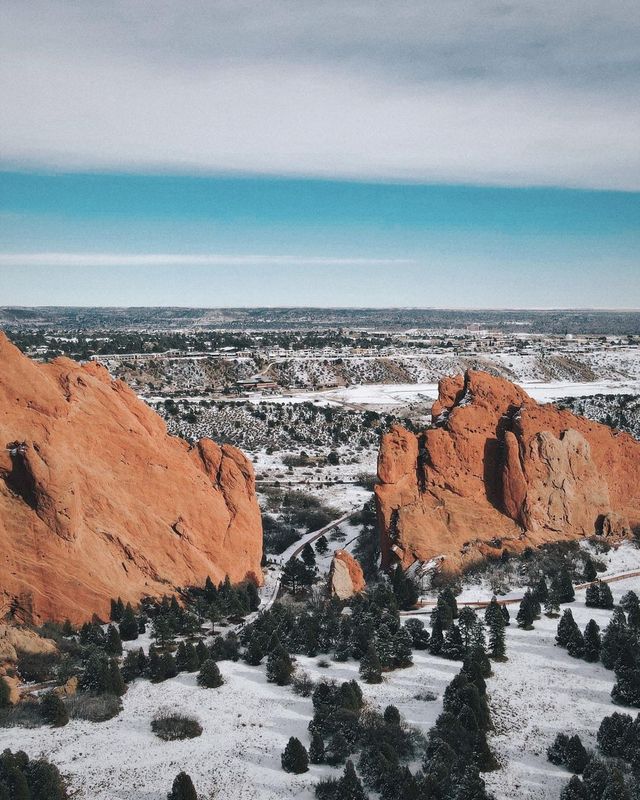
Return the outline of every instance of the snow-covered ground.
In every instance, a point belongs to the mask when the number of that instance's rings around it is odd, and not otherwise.
[[[258,392],[248,395],[248,402],[256,404],[263,401],[275,403],[298,403],[309,402],[326,405],[366,407],[376,408],[381,407],[395,408],[413,404],[423,401],[434,401],[438,395],[438,383],[429,383],[396,383],[364,384],[325,390],[297,392],[280,396],[276,395],[264,395]],[[612,379],[589,381],[516,381],[530,396],[539,402],[548,402],[567,397],[584,397],[596,394],[612,395],[623,394],[640,394],[640,380],[632,379]]]
[[[494,676],[487,681],[496,731],[490,737],[490,743],[502,764],[501,770],[484,776],[488,787],[499,800],[557,800],[562,787],[571,776],[565,769],[553,765],[546,759],[546,750],[558,733],[578,734],[587,748],[595,748],[597,731],[603,717],[618,711],[636,712],[613,705],[610,695],[615,675],[600,664],[592,664],[570,657],[565,650],[554,646],[558,619],[548,619],[543,615],[531,632],[517,628],[514,621],[507,629],[507,662],[494,665]],[[612,612],[586,607],[584,601],[585,591],[576,591],[576,601],[568,606],[582,631],[589,620],[594,619],[602,630],[608,623]],[[636,577],[610,584],[615,602],[630,589],[640,593],[640,578]]]

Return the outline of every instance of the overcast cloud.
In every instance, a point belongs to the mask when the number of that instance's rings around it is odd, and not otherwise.
[[[576,0],[507,3],[475,0],[357,2],[198,0],[44,2],[3,0],[0,29],[1,157],[5,166],[142,171],[233,172],[514,185],[551,185],[640,190],[640,18],[636,2]]]

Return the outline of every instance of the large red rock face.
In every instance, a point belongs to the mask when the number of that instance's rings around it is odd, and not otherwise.
[[[177,587],[204,582],[207,575],[220,582],[228,574],[232,581],[261,578],[262,528],[251,464],[239,450],[204,439],[192,448],[185,441],[167,434],[164,422],[122,382],[112,380],[106,370],[97,364],[80,365],[63,357],[43,366],[26,359],[0,332],[0,617],[9,612],[25,618],[85,620],[95,613],[105,618],[112,596],[136,602],[141,596],[169,593]]]
[[[503,549],[516,551],[550,541],[600,534],[628,535],[630,528],[640,525],[640,443],[630,436],[549,405],[539,405],[519,387],[483,372],[468,371],[465,376],[446,377],[439,384],[439,397],[432,409],[435,427],[417,436],[398,426],[383,437],[378,460],[379,483],[376,490],[383,562],[386,567],[398,559],[405,567],[416,561],[445,556],[443,566],[453,571],[490,553],[497,554]]]

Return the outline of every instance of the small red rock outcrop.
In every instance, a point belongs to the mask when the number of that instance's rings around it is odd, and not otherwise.
[[[261,578],[262,528],[251,463],[238,449],[204,439],[193,446],[167,434],[164,422],[122,382],[112,380],[105,368],[93,363],[82,365],[63,357],[42,366],[25,357],[0,332],[0,619],[7,614],[25,620],[66,619],[79,623],[95,614],[106,617],[112,596],[135,602],[142,596],[171,593],[176,587],[203,582],[207,575],[220,582],[227,573],[233,581]]]
[[[431,410],[435,427],[416,436],[398,425],[383,437],[378,460],[379,484],[376,488],[383,566],[398,560],[404,565],[445,555],[444,568],[453,570],[489,554],[498,554],[504,549],[518,551],[529,545],[598,534],[624,536],[640,523],[640,443],[629,435],[549,405],[539,405],[518,386],[483,372],[469,370],[464,376],[446,377],[439,383],[439,397]]]
[[[331,595],[340,599],[347,599],[358,593],[364,591],[366,585],[363,572],[360,564],[350,553],[345,550],[337,550],[334,555],[332,561],[329,574],[329,591]]]

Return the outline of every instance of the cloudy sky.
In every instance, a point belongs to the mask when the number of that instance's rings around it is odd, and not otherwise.
[[[387,305],[640,306],[640,20],[636,2],[489,2],[485,0],[366,2],[291,0],[172,0],[80,3],[2,0],[0,87],[3,112],[0,141],[0,303],[101,303],[254,304]]]

